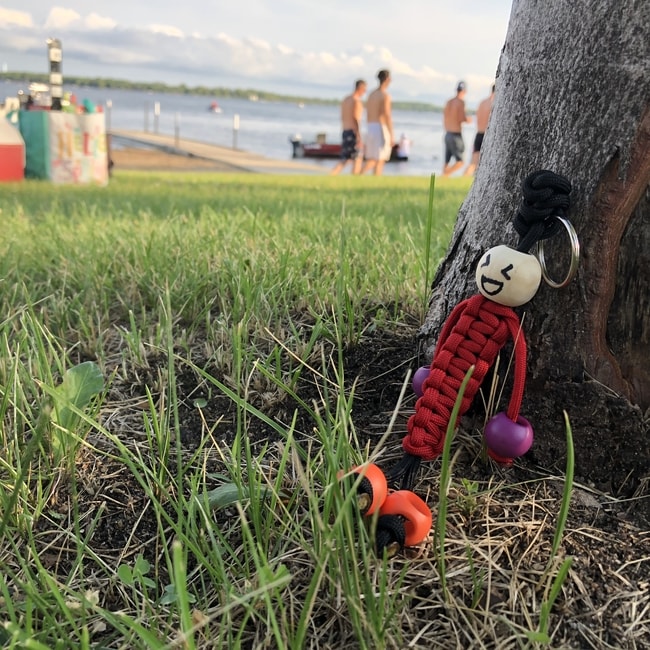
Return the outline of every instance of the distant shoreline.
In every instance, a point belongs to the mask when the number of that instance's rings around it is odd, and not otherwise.
[[[86,87],[147,91],[163,93],[207,96],[211,97],[244,99],[254,101],[258,100],[321,105],[337,105],[341,98],[327,99],[286,95],[251,89],[231,89],[219,87],[189,86],[185,84],[171,85],[160,82],[134,82],[125,80],[108,78],[95,78],[64,75],[64,84]],[[28,84],[33,82],[47,84],[49,80],[49,74],[26,72],[0,72],[0,80]],[[443,108],[433,104],[422,102],[393,101],[393,107],[399,109],[428,112],[442,112]]]

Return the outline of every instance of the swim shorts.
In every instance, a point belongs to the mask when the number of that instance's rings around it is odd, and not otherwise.
[[[463,162],[464,142],[461,133],[446,132],[445,137],[445,164],[449,163],[452,157],[456,158],[458,161]]]
[[[342,132],[341,160],[346,160],[355,159],[359,155],[359,151],[357,148],[357,139],[354,130],[350,129],[347,129]]]
[[[475,152],[473,153],[480,152],[481,149],[484,136],[484,133],[481,132],[476,134],[474,141],[473,152]]]
[[[367,124],[367,135],[365,145],[365,158],[368,160],[385,161],[389,160],[391,153],[391,149],[390,134],[387,126],[378,122],[372,122]]]

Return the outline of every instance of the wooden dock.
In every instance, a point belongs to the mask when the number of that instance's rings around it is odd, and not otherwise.
[[[146,132],[111,129],[110,134],[113,142],[157,149],[169,153],[202,159],[215,161],[236,171],[263,173],[323,174],[329,172],[327,168],[301,161],[287,160],[276,160],[242,150],[229,148],[207,143],[173,136]]]

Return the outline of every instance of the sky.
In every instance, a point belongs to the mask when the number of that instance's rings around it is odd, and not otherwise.
[[[137,81],[262,90],[306,97],[336,98],[348,93],[357,77],[367,79],[371,88],[376,84],[376,72],[383,68],[390,68],[393,80],[389,91],[395,100],[442,102],[453,94],[458,79],[467,81],[467,105],[475,104],[490,92],[507,32],[511,0],[320,0],[158,0],[154,3],[131,0],[62,0],[59,5],[39,0],[9,0],[0,6],[0,65],[3,70],[48,73],[47,40],[56,37],[62,41],[64,75],[116,78]]]

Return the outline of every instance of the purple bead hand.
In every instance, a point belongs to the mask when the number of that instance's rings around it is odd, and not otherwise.
[[[424,380],[429,376],[430,370],[428,366],[418,368],[414,374],[412,380],[412,387],[414,392],[418,398],[422,396],[424,391],[423,386]]]
[[[502,457],[513,458],[524,455],[530,448],[533,442],[533,430],[530,422],[520,415],[515,423],[504,412],[500,412],[489,420],[485,428],[484,435],[488,448],[496,454]]]

